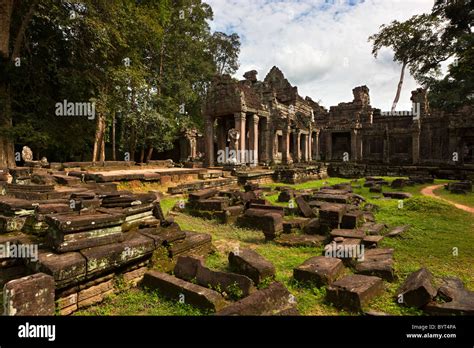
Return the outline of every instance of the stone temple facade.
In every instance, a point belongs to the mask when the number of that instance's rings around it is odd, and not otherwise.
[[[368,86],[353,88],[353,101],[332,106],[327,110],[309,97],[304,98],[299,95],[297,87],[292,86],[277,67],[273,67],[263,81],[258,81],[256,71],[247,72],[241,82],[226,75],[216,77],[209,89],[207,98],[203,109],[206,165],[211,166],[233,163],[250,165],[303,163],[317,161],[388,164],[393,165],[474,165],[474,117],[472,107],[467,106],[453,113],[448,113],[437,110],[430,110],[425,89],[419,89],[412,92],[413,109],[409,112],[387,113],[371,106]],[[250,156],[227,156],[233,151]]]

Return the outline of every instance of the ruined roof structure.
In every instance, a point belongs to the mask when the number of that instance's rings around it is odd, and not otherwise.
[[[466,108],[450,113],[430,109],[426,91],[420,88],[412,92],[411,100],[414,106],[411,111],[388,113],[372,106],[370,100],[370,91],[366,85],[353,88],[353,100],[329,107],[329,111],[309,97],[303,98],[298,92],[298,88],[290,83],[279,68],[274,66],[261,82],[257,79],[258,73],[254,70],[245,73],[243,80],[239,81],[227,75],[215,77],[210,87],[203,111],[205,122],[207,165],[214,165],[216,152],[228,148],[252,153],[252,160],[242,159],[241,164],[280,163],[284,164],[322,160],[393,164],[463,164],[474,163],[474,120],[471,106]],[[240,136],[233,143],[228,135],[231,130]],[[459,163],[452,163],[452,154],[459,154]]]

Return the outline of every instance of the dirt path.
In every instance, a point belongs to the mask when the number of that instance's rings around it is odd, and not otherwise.
[[[425,196],[427,196],[442,200],[448,203],[453,205],[457,208],[471,213],[474,214],[474,208],[454,202],[444,198],[438,196],[433,192],[436,190],[444,186],[442,183],[441,185],[437,185],[429,186],[421,190],[421,194]]]

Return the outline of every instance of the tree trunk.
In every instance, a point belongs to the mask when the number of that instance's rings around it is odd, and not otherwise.
[[[113,161],[116,161],[116,143],[115,145],[116,139],[116,118],[115,113],[113,113],[112,128],[112,155]]]
[[[146,162],[149,162],[151,160],[153,153],[154,149],[153,146],[150,146],[148,149],[147,157],[146,158]]]
[[[130,133],[129,147],[130,161],[134,162],[135,160],[136,142],[136,132],[134,127],[132,127]]]
[[[140,152],[140,163],[144,163],[145,155],[145,146],[142,146]]]
[[[97,121],[96,126],[96,133],[94,143],[92,159],[93,162],[101,161],[105,161],[105,134],[106,122],[105,117],[103,113],[98,113]]]
[[[0,65],[8,64],[10,56],[9,50],[10,38],[10,26],[13,8],[13,0],[0,0]],[[3,79],[0,85],[0,129],[8,131],[12,126],[11,101],[10,90],[8,82]],[[14,144],[5,134],[0,136],[0,167],[15,167],[14,154]]]
[[[395,110],[400,97],[402,86],[404,81],[404,77],[405,69],[407,65],[407,62],[404,62],[402,66],[399,83],[398,84],[397,92],[393,103],[391,111],[394,112]]]

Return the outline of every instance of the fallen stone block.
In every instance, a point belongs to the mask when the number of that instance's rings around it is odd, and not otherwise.
[[[254,209],[247,209],[244,215],[239,217],[237,220],[237,224],[242,227],[260,230],[264,233],[266,240],[271,240],[280,234],[283,230],[283,220],[281,215],[277,213],[269,212],[268,210]]]
[[[222,211],[229,206],[229,199],[225,197],[215,197],[217,198],[203,199],[196,201],[191,201],[189,205],[190,205],[192,209],[207,211]]]
[[[297,231],[302,231],[305,226],[309,223],[310,219],[304,218],[293,218],[295,219],[288,220],[284,220],[283,223],[283,233],[288,233],[286,234],[292,233],[299,232]]]
[[[310,206],[306,201],[302,195],[298,195],[295,199],[299,209],[304,217],[309,218],[313,218],[316,216],[314,212]]]
[[[442,280],[442,283],[439,288],[435,300],[428,303],[422,310],[430,315],[474,315],[474,292],[466,289],[462,281],[458,278],[447,277]]]
[[[350,275],[338,280],[327,287],[326,295],[326,299],[337,307],[347,309],[353,311],[361,311],[363,306],[367,305],[371,300],[382,293],[384,289],[383,280],[377,277],[361,275]]]
[[[4,287],[3,291],[4,315],[11,316],[52,316],[55,312],[55,287],[54,278],[41,272],[36,274],[9,281]]]
[[[333,238],[338,237],[349,238],[362,239],[366,236],[365,235],[364,231],[360,230],[352,229],[333,229],[330,234]]]
[[[372,185],[374,186],[370,187],[369,192],[374,193],[382,193],[382,187],[379,185]]]
[[[170,244],[169,251],[169,257],[174,259],[181,255],[186,255],[205,256],[209,254],[212,250],[212,238],[210,234],[201,233],[197,233],[189,231],[185,231],[185,238],[181,240],[175,242]]]
[[[396,237],[409,230],[411,226],[409,225],[404,225],[402,226],[398,226],[391,229],[385,236],[388,237]]]
[[[159,293],[171,299],[179,301],[206,310],[217,311],[224,307],[226,303],[223,297],[218,292],[183,280],[167,274],[156,271],[148,271],[144,276],[142,284],[145,288],[152,290],[158,290]]]
[[[0,233],[17,232],[21,231],[26,223],[27,217],[23,216],[4,216],[0,215]]]
[[[384,192],[383,195],[385,197],[393,199],[407,199],[412,197],[413,196],[411,193],[403,192]]]
[[[393,180],[390,186],[392,187],[390,188],[402,188],[406,186],[407,184],[407,180],[405,179],[397,179]]]
[[[433,276],[426,268],[422,268],[419,270],[410,274],[398,290],[396,294],[396,301],[401,304],[411,307],[421,308],[427,304],[436,296],[437,292],[433,285]]]
[[[325,246],[323,252],[323,256],[329,257],[338,258],[342,260],[344,264],[348,266],[352,266],[356,259],[360,259],[364,257],[364,253],[365,249],[361,242],[361,239],[339,237],[335,237],[333,241]]]
[[[56,251],[60,253],[81,250],[87,248],[99,246],[123,241],[124,237],[121,226],[113,226],[115,227],[101,228],[87,231],[65,234],[63,232],[53,229],[49,229],[48,236],[47,235],[48,244]]]
[[[335,204],[325,204],[320,207],[319,214],[320,223],[327,225],[331,228],[338,228],[347,209],[345,205]]]
[[[294,198],[294,190],[290,189],[285,190],[281,191],[278,197],[278,202],[288,202],[292,199]]]
[[[320,221],[318,218],[313,218],[315,219],[312,219],[304,226],[303,231],[304,234],[313,235],[325,235],[325,231],[323,230],[321,226]]]
[[[86,259],[78,252],[71,252],[63,254],[58,254],[54,253],[50,250],[43,250],[38,251],[38,259],[36,262],[32,261],[28,264],[28,267],[37,272],[41,272],[53,276],[57,290],[73,284],[76,284],[84,280],[86,276]]]
[[[77,306],[77,292],[73,293],[56,299],[56,308],[61,316],[66,316],[71,314],[76,311],[77,311],[78,307]]]
[[[322,192],[321,193],[317,193],[313,195],[312,199],[314,200],[323,201],[331,203],[336,203],[345,204],[350,203],[351,195],[349,194],[334,194]]]
[[[202,190],[193,192],[189,194],[188,199],[191,202],[203,200],[208,199],[217,195],[218,194],[218,190],[214,189],[205,189],[207,190]]]
[[[275,243],[283,246],[292,247],[317,247],[322,245],[326,238],[326,237],[318,235],[293,234],[292,234],[283,234],[274,240]]]
[[[340,225],[342,229],[353,229],[358,228],[363,224],[364,220],[364,214],[362,211],[356,210],[355,211],[351,211],[344,214],[341,221],[341,225]]]
[[[386,228],[384,224],[377,223],[371,222],[367,222],[363,224],[360,229],[366,234],[369,235],[381,235],[382,233],[385,229]]]
[[[105,298],[107,296],[114,293],[114,279],[110,279],[97,285],[92,286],[88,288],[82,290],[78,292],[77,297],[77,305],[78,309],[90,306],[97,303],[102,302]]]
[[[258,204],[252,203],[249,205],[249,209],[255,209],[269,212],[273,213],[277,213],[283,216],[285,215],[284,210],[285,212],[284,207],[270,205],[262,204]]]
[[[155,248],[163,245],[168,246],[175,242],[186,239],[186,232],[181,230],[180,226],[177,223],[173,222],[166,226],[159,226],[148,228],[139,229],[138,232],[148,237],[153,239],[155,243]]]
[[[127,264],[135,260],[141,259],[146,256],[150,256],[155,248],[154,242],[152,239],[137,233],[133,233],[126,236],[126,240],[120,243],[116,243],[85,249],[80,251],[87,261],[87,271],[86,276],[89,278],[103,272],[108,271]]]
[[[390,282],[396,279],[394,270],[393,253],[393,249],[371,249],[369,250],[365,250],[363,260],[358,261],[355,266],[355,270],[357,274],[376,276]]]
[[[236,222],[238,217],[243,213],[244,209],[245,208],[241,205],[235,205],[237,206],[232,206],[224,209],[224,223],[228,224],[232,224]]]
[[[370,235],[368,236],[364,236],[363,240],[362,241],[365,246],[369,248],[375,248],[384,238],[384,236]]]
[[[234,273],[217,271],[205,267],[202,259],[200,258],[185,256],[179,256],[174,271],[174,275],[179,278],[189,281],[194,281],[199,285],[207,287],[222,293],[223,292],[228,296],[234,299],[236,299],[247,296],[254,291],[252,280],[246,276]]]
[[[228,257],[230,269],[238,274],[242,274],[252,279],[255,284],[256,285],[260,284],[264,279],[269,278],[273,278],[275,275],[275,269],[274,265],[256,252],[250,249],[240,249],[237,251],[230,252]]]
[[[216,314],[220,316],[243,316],[294,315],[298,315],[298,312],[296,308],[296,300],[292,294],[286,289],[284,285],[278,282],[273,282],[268,288],[257,291],[247,297],[224,308]]]
[[[120,225],[125,222],[125,215],[117,213],[109,213],[101,212],[103,213],[85,214],[66,214],[48,215],[45,220],[48,224],[58,231],[65,233],[71,233],[116,226]]]
[[[344,266],[341,259],[322,256],[316,256],[307,260],[293,270],[293,276],[297,281],[314,283],[313,284],[318,287],[330,284],[335,281],[344,270]]]

